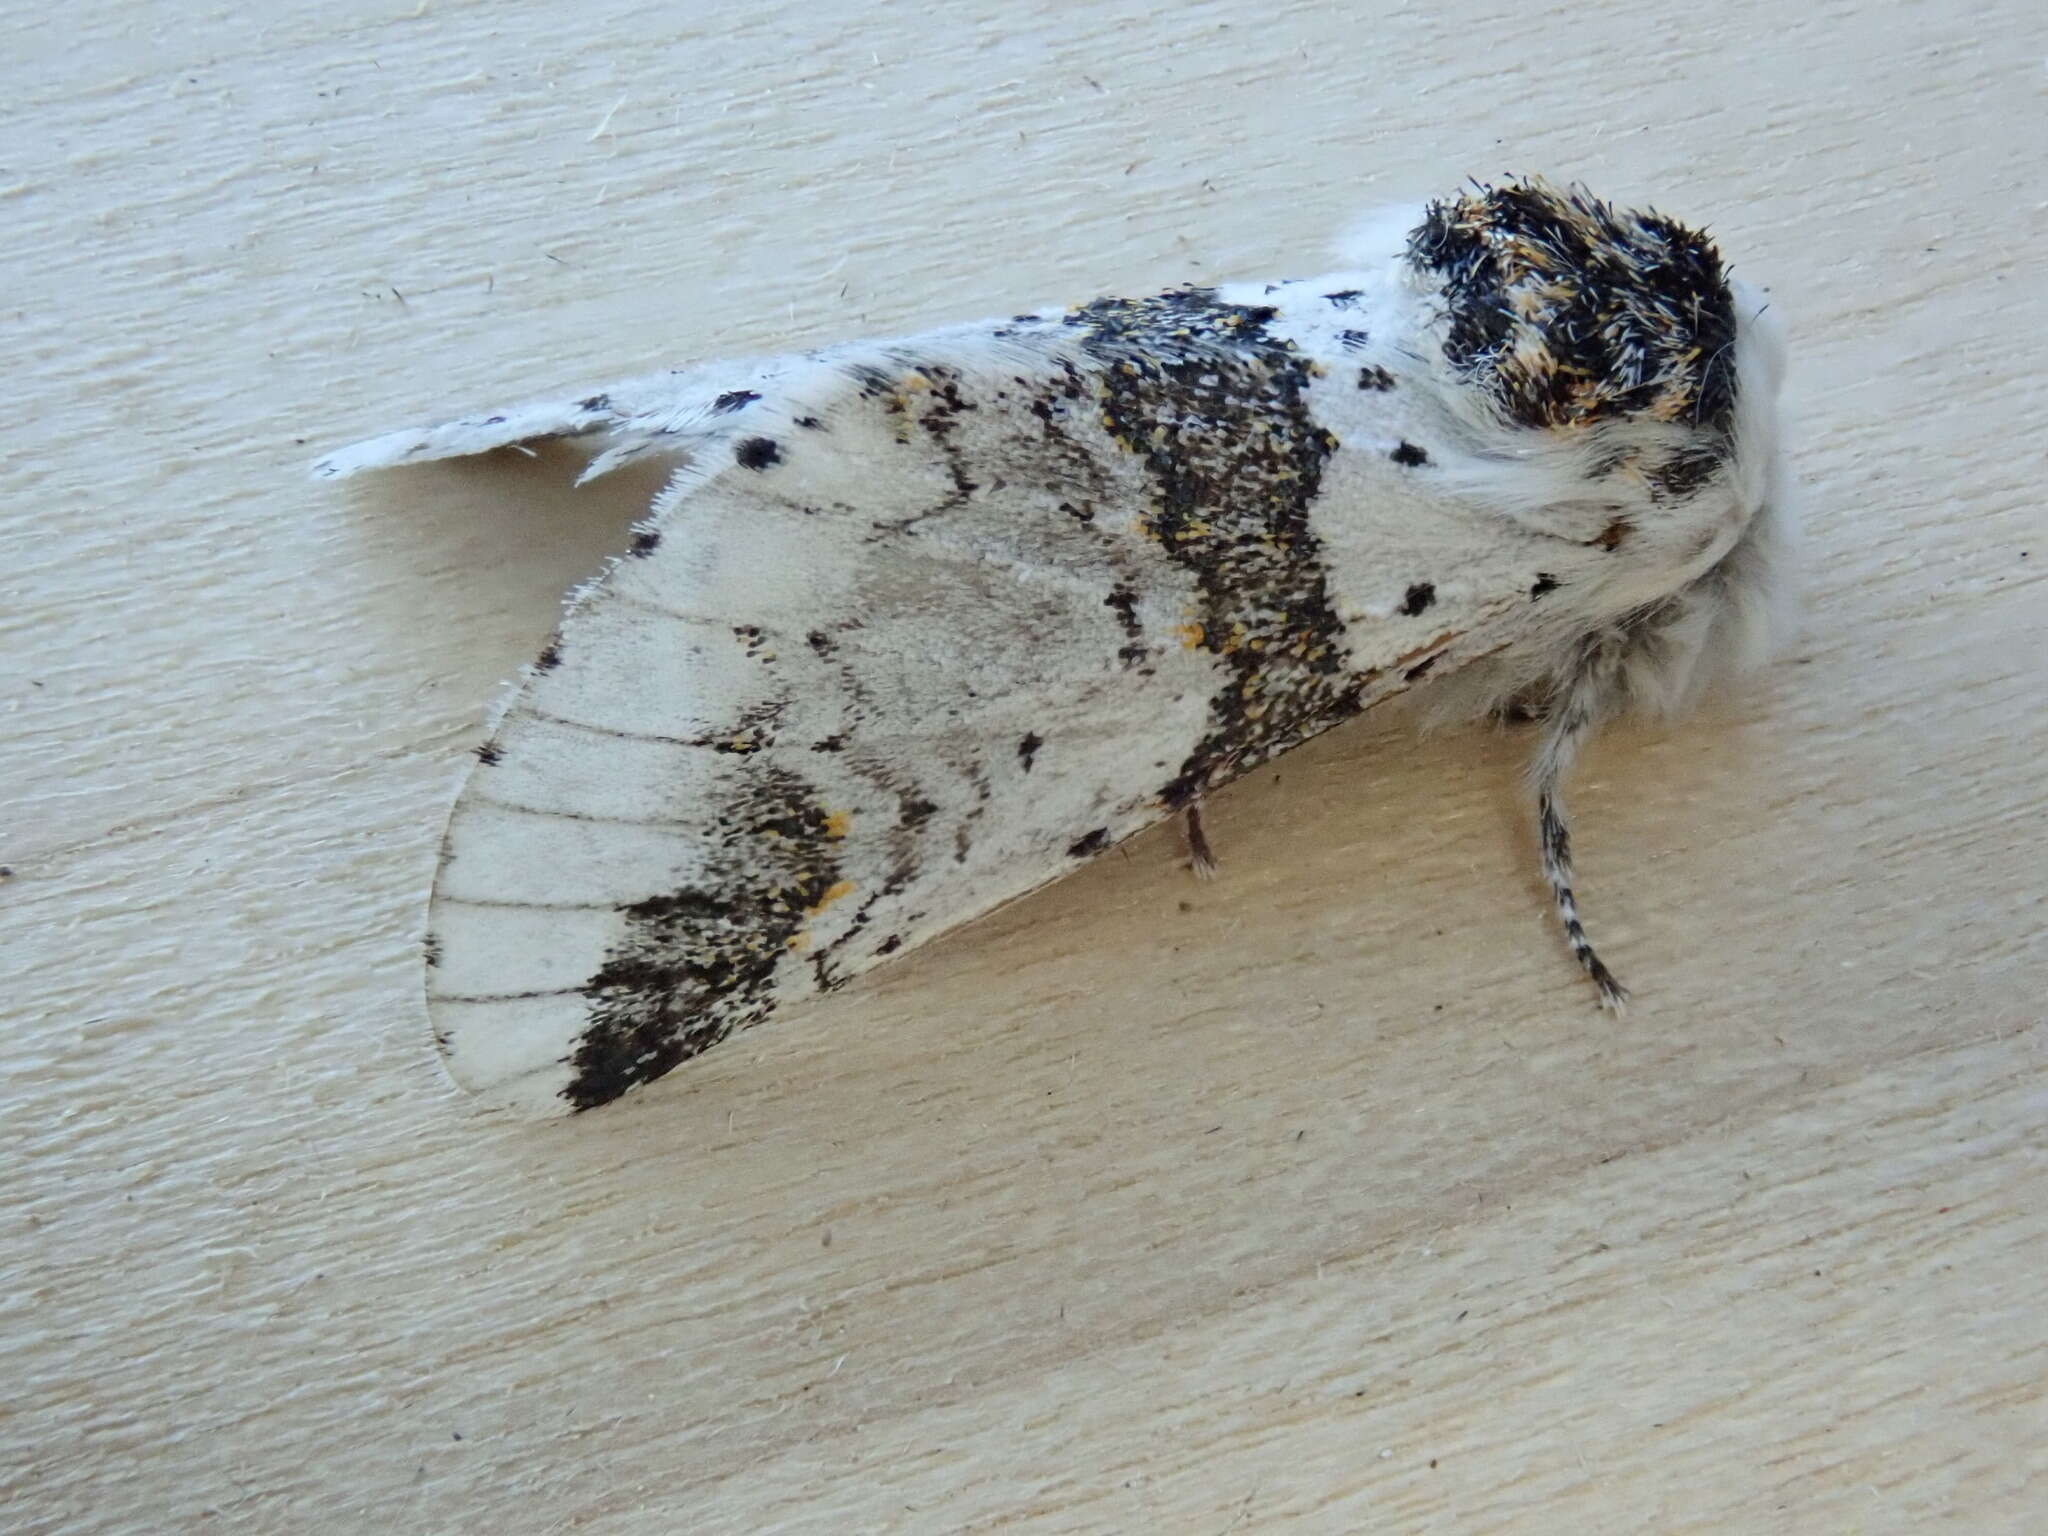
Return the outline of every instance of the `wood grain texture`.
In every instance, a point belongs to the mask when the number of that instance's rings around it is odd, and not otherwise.
[[[0,1523],[16,1531],[1884,1531],[2037,1529],[2048,1495],[2043,894],[2048,535],[2040,505],[2044,35],[2038,7],[1608,3],[1590,7],[1052,4],[485,5],[158,7],[13,8],[0,199],[6,352],[15,399],[0,465],[0,865],[0,1156]],[[1364,723],[1316,742],[1211,805],[1222,879],[1196,886],[1158,835],[599,1116],[539,1127],[469,1112],[425,1042],[416,941],[441,815],[490,697],[645,501],[646,480],[568,492],[563,458],[428,470],[338,490],[303,479],[313,452],[402,421],[704,357],[774,350],[1189,278],[1312,270],[1351,211],[1525,168],[1706,220],[1789,319],[1793,448],[1809,540],[1805,634],[1759,685],[1685,726],[1615,732],[1594,754],[1576,797],[1588,911],[1640,999],[1621,1024],[1597,1016],[1549,930],[1514,792],[1519,740]]]

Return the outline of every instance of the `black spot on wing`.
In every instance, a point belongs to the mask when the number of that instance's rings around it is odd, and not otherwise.
[[[756,391],[741,389],[723,392],[713,401],[711,409],[717,414],[728,414],[739,410],[761,398]]]
[[[1393,390],[1396,383],[1389,371],[1379,366],[1361,367],[1358,378],[1358,388],[1362,390],[1385,392]]]
[[[1427,465],[1430,461],[1426,450],[1404,439],[1389,455],[1392,461],[1405,467],[1416,467]]]
[[[764,471],[783,460],[780,445],[773,439],[765,437],[752,437],[742,441],[735,450],[735,461],[742,467],[759,472]]]
[[[1413,584],[1407,588],[1399,611],[1406,616],[1419,616],[1436,602],[1436,589],[1433,583],[1423,582]]]
[[[1134,639],[1142,635],[1142,626],[1137,616],[1137,594],[1129,585],[1121,583],[1114,587],[1104,602],[1104,606],[1112,609],[1117,615],[1120,626],[1126,635]]]
[[[646,558],[656,551],[661,544],[662,536],[660,532],[652,530],[643,530],[634,535],[629,546],[629,554],[636,558]]]
[[[1018,742],[1017,753],[1023,770],[1027,773],[1031,771],[1037,754],[1044,744],[1043,738],[1034,733],[1028,733]]]
[[[1529,591],[1531,599],[1538,599],[1557,589],[1560,584],[1554,576],[1548,573],[1539,572]]]
[[[1091,857],[1108,847],[1110,841],[1108,828],[1096,828],[1070,844],[1067,850],[1069,856],[1075,858],[1084,858]]]
[[[502,752],[498,746],[487,742],[475,748],[474,753],[479,763],[485,766],[493,766],[502,761]]]

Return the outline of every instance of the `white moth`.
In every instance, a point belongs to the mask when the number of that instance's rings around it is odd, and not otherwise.
[[[1591,729],[1621,709],[1670,710],[1763,648],[1785,560],[1774,423],[1782,348],[1773,325],[1699,232],[1531,180],[1474,190],[1378,224],[1330,277],[1177,290],[753,362],[707,365],[372,440],[319,462],[325,477],[585,434],[604,442],[585,478],[650,455],[679,466],[625,555],[570,598],[559,629],[506,707],[451,815],[430,914],[428,999],[438,1041],[459,1084],[533,1106],[581,1110],[609,1101],[800,998],[827,990],[1062,874],[1161,818],[1182,812],[1199,866],[1204,793],[1427,679],[1442,715],[1529,712],[1547,721],[1532,769],[1544,868],[1573,953],[1610,1005],[1625,995],[1587,942],[1575,905],[1559,782]]]

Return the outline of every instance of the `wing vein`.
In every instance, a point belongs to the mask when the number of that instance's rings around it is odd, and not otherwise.
[[[689,825],[687,818],[654,818],[602,815],[585,812],[523,805],[480,794],[468,796],[470,803],[513,813],[602,824],[651,827]]]
[[[524,909],[550,911],[618,911],[620,902],[539,902],[519,900],[500,900],[462,897],[443,894],[436,897],[439,903],[489,909]]]
[[[491,1004],[556,996],[581,995],[585,989],[580,987],[550,988],[492,994],[468,994],[428,993],[428,1001],[434,1003],[475,1004]]]

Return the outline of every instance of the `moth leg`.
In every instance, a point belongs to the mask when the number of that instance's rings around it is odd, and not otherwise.
[[[1575,675],[1555,693],[1548,714],[1548,728],[1530,769],[1536,797],[1542,864],[1571,953],[1599,990],[1602,1004],[1619,1014],[1623,1009],[1629,994],[1595,952],[1582,925],[1574,893],[1569,829],[1559,791],[1559,784],[1602,717],[1611,694],[1617,668],[1612,644],[1596,639]]]
[[[1556,906],[1571,951],[1598,989],[1604,1006],[1621,1013],[1630,995],[1593,949],[1578,914],[1573,888],[1569,830],[1561,805],[1554,795],[1539,796],[1539,824],[1544,872],[1553,893]]]
[[[1183,811],[1181,820],[1191,871],[1199,880],[1214,879],[1218,866],[1203,827],[1201,804],[1198,800],[1189,804]]]
[[[1517,726],[1540,722],[1548,716],[1549,704],[1540,690],[1531,687],[1498,704],[1493,715],[1502,725]]]

